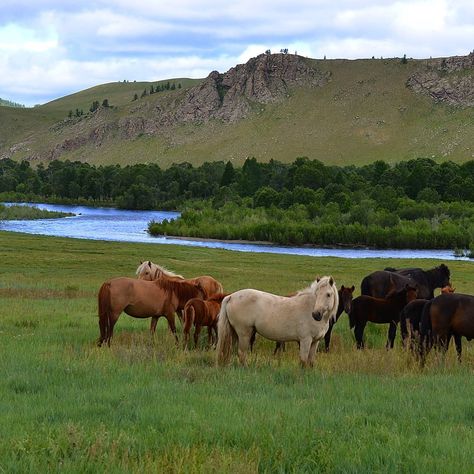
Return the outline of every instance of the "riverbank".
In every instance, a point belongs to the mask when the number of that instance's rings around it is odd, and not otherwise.
[[[7,206],[0,203],[0,221],[5,220],[29,220],[50,219],[54,219],[74,216],[74,213],[55,211],[50,211],[29,206],[23,205],[11,205]]]

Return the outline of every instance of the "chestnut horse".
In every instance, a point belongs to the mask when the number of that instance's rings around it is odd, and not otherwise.
[[[163,278],[173,279],[177,281],[185,281],[192,284],[199,283],[205,294],[204,299],[215,294],[223,294],[223,287],[221,283],[212,277],[207,275],[186,279],[181,275],[176,274],[170,271],[165,268],[150,261],[145,261],[140,264],[136,271],[138,278],[144,280],[151,281]],[[183,301],[177,308],[177,313],[181,323],[183,323],[183,313],[184,307],[187,301]],[[155,322],[152,317],[152,324],[156,324],[156,320]]]
[[[253,289],[246,289],[235,292],[224,298],[219,315],[218,328],[217,359],[218,364],[228,363],[234,342],[238,341],[238,350],[239,360],[242,365],[246,365],[246,354],[249,348],[251,339],[255,331],[268,339],[281,342],[296,341],[300,343],[300,361],[303,366],[313,365],[314,357],[320,340],[326,333],[331,319],[335,316],[338,305],[338,293],[333,277],[325,276],[316,280],[307,288],[290,297],[280,296]]]
[[[474,338],[474,296],[462,294],[457,294],[441,294],[426,304],[423,311],[420,329],[421,337],[421,342],[420,347],[422,363],[424,363],[425,356],[433,343],[439,348],[446,352],[448,348],[451,337],[454,337],[459,362],[461,359],[462,348],[461,339],[463,336],[470,340]]]
[[[354,299],[352,303],[352,310],[349,316],[350,328],[354,328],[354,333],[357,343],[357,348],[361,349],[364,347],[363,334],[367,322],[390,324],[389,334],[386,346],[387,348],[393,348],[397,324],[400,318],[400,312],[408,303],[417,298],[417,288],[411,286],[407,284],[400,292],[394,289],[388,294],[386,298],[377,298],[370,296],[362,295]]]
[[[223,298],[229,295],[227,294],[216,294],[206,300],[195,298],[192,299],[187,302],[184,309],[184,349],[187,349],[190,335],[191,328],[194,324],[195,328],[194,333],[194,347],[197,347],[200,331],[203,326],[207,326],[208,330],[208,343],[210,347],[217,342],[217,326],[218,316]]]
[[[193,284],[165,279],[153,281],[146,281],[123,277],[107,280],[102,285],[98,294],[98,305],[100,336],[98,342],[99,347],[104,342],[110,345],[114,326],[123,310],[129,316],[140,318],[152,317],[154,321],[149,329],[154,333],[159,316],[167,317],[168,325],[178,343],[174,318],[176,310],[184,299],[188,300],[195,297],[205,297],[199,283]]]

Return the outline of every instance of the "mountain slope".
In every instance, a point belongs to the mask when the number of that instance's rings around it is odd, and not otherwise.
[[[420,156],[463,161],[474,158],[474,55],[428,60],[409,60],[405,63],[399,59],[381,60],[313,60],[294,55],[260,55],[222,74],[214,71],[204,80],[175,79],[168,82],[182,86],[141,97],[142,91],[157,83],[114,83],[101,85],[57,100],[33,109],[0,109],[0,156],[41,161],[58,158],[88,161],[92,163],[115,163],[156,162],[165,167],[175,162],[188,161],[195,164],[215,160],[231,160],[240,164],[249,155],[261,160],[277,159],[288,162],[302,155],[337,164],[359,164],[381,159],[392,162]],[[100,103],[106,98],[113,107],[101,107],[93,113],[68,118],[68,110],[83,109],[86,113],[94,99]],[[141,98],[132,101],[134,94]],[[163,88],[168,81],[160,81]]]

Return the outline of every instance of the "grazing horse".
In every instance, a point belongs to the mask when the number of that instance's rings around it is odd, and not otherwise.
[[[253,289],[246,289],[235,292],[224,298],[219,315],[218,330],[217,359],[219,364],[227,363],[231,355],[233,342],[238,341],[238,356],[241,364],[246,365],[246,353],[249,349],[251,338],[255,331],[259,334],[268,339],[281,342],[296,341],[300,343],[300,361],[303,366],[313,365],[314,358],[320,339],[324,337],[328,329],[330,320],[334,318],[338,307],[338,293],[333,277],[326,276],[316,280],[307,288],[298,292],[295,296],[289,297],[280,296]]]
[[[207,275],[188,279],[186,279],[182,276],[174,273],[161,266],[149,261],[145,261],[140,264],[136,271],[139,279],[151,281],[163,278],[173,279],[177,281],[186,281],[189,283],[194,284],[199,283],[205,294],[205,298],[212,296],[214,294],[219,294],[223,293],[223,285],[212,277]],[[183,324],[183,314],[182,312],[187,301],[188,300],[180,302],[177,311],[178,317]],[[156,320],[152,319],[152,324],[156,324]]]
[[[110,345],[114,326],[122,311],[133,317],[140,318],[152,317],[157,321],[160,316],[166,317],[170,329],[178,343],[174,319],[174,315],[181,301],[186,298],[188,300],[194,297],[204,297],[204,293],[198,284],[162,279],[154,281],[146,281],[123,277],[108,280],[102,284],[98,294],[98,305],[100,336],[98,342],[99,347],[104,342]],[[150,328],[153,334],[156,327],[156,321]]]
[[[384,298],[391,289],[391,285],[394,284],[396,289],[400,290],[404,288],[406,284],[417,285],[420,299],[430,299],[434,298],[434,290],[449,285],[450,272],[448,268],[445,264],[444,264],[430,270],[425,271],[420,268],[398,269],[390,268],[383,271],[377,271],[372,273],[364,278],[361,283],[361,294],[380,298]]]
[[[463,336],[470,340],[474,338],[474,296],[462,294],[447,294],[445,293],[438,296],[426,304],[423,311],[421,323],[421,341],[420,348],[422,363],[424,363],[425,357],[430,348],[433,343],[445,352],[447,351],[451,337],[454,337],[459,362],[461,359],[462,348],[461,339]]]
[[[378,298],[385,298],[388,293],[394,288],[398,291],[402,290],[407,284],[418,288],[418,298],[431,300],[434,296],[434,289],[444,287],[449,284],[450,272],[448,268],[445,264],[444,264],[430,270],[425,271],[420,268],[399,269],[387,268],[383,271],[377,271],[372,273],[364,278],[361,283],[361,295],[366,295]],[[396,333],[396,323],[390,323],[388,335]]]
[[[195,328],[194,335],[194,347],[197,347],[200,331],[203,326],[207,326],[208,330],[208,342],[210,346],[217,342],[217,326],[218,316],[223,298],[229,295],[227,294],[217,294],[206,300],[195,298],[192,299],[187,302],[184,308],[184,349],[187,349],[192,325],[194,324]]]
[[[136,271],[139,279],[148,280],[155,280],[160,278],[163,276],[180,280],[185,280],[191,283],[199,283],[208,297],[209,297],[215,294],[223,294],[223,287],[221,283],[212,277],[207,275],[197,277],[189,279],[186,279],[182,276],[174,273],[161,266],[158,265],[150,261],[145,261],[140,264]]]
[[[400,315],[400,327],[403,346],[406,347],[406,340],[409,339],[410,343],[410,348],[412,352],[415,352],[415,348],[416,344],[419,344],[420,338],[420,327],[422,315],[424,307],[430,300],[426,299],[416,299],[409,302],[403,309]],[[455,289],[449,284],[441,289],[441,294],[450,294],[455,292]]]
[[[349,316],[350,328],[354,328],[354,333],[357,343],[357,348],[360,349],[364,348],[363,333],[366,325],[368,321],[375,323],[390,323],[390,328],[386,348],[393,348],[397,324],[400,318],[400,312],[408,303],[417,298],[417,288],[411,286],[407,284],[401,291],[393,290],[388,294],[386,298],[377,298],[370,296],[362,295],[354,299],[352,303],[352,310]]]
[[[345,287],[343,284],[339,290],[338,289],[339,302],[336,314],[334,318],[329,321],[329,326],[327,331],[324,337],[325,345],[325,351],[329,352],[332,330],[334,325],[338,320],[341,315],[344,311],[349,315],[352,309],[353,293],[355,289],[354,285],[351,287]],[[279,351],[284,350],[284,343],[280,342],[277,342],[274,351],[274,355],[278,353]],[[254,339],[253,337],[252,344],[253,346]]]

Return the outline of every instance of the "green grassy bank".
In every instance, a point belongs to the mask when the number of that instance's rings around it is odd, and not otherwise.
[[[111,276],[132,276],[141,259],[151,259],[185,275],[211,274],[222,282],[228,292],[249,286],[283,294],[306,286],[316,275],[332,274],[338,284],[358,286],[363,275],[387,265],[432,267],[440,263],[432,260],[356,260],[245,253],[149,244],[128,244],[51,238],[0,232],[0,449],[0,472],[407,472],[470,472],[474,462],[474,345],[464,341],[463,364],[457,364],[452,347],[445,361],[433,354],[423,372],[400,347],[390,352],[383,350],[387,327],[369,327],[366,336],[368,349],[356,352],[345,314],[334,328],[332,353],[317,355],[315,369],[303,371],[298,367],[296,345],[291,345],[281,357],[272,357],[273,345],[259,338],[246,370],[234,363],[228,368],[215,368],[213,351],[183,351],[175,347],[162,319],[154,341],[148,334],[149,321],[120,316],[111,348],[97,348],[96,294],[101,283]],[[457,292],[472,293],[474,274],[471,262],[448,262]]]

